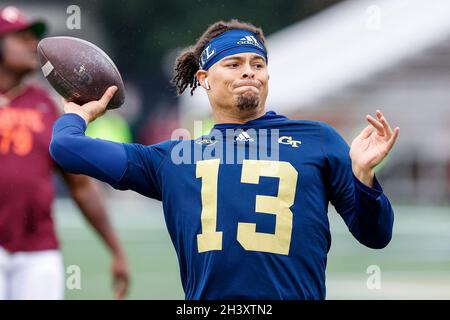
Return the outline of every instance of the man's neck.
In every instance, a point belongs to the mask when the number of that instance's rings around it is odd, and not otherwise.
[[[22,75],[15,73],[0,65],[0,93],[3,94],[8,95],[8,92],[14,91],[15,88],[21,85],[23,79],[23,75]]]
[[[251,112],[239,111],[231,112],[227,110],[223,110],[215,107],[213,114],[215,124],[234,123],[238,124],[242,124],[255,119],[259,118],[265,114],[265,107],[261,106]]]

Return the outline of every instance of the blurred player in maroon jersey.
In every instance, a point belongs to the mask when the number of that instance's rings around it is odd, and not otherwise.
[[[15,7],[6,7],[0,11],[0,299],[62,299],[64,295],[64,269],[51,212],[51,207],[54,196],[54,186],[52,180],[53,169],[57,169],[48,152],[53,122],[60,116],[57,106],[43,89],[23,82],[24,78],[37,69],[38,65],[36,54],[38,38],[45,32],[46,26],[43,22],[28,22],[21,12]],[[106,243],[112,253],[112,270],[116,298],[123,298],[127,291],[129,276],[126,260],[118,239],[110,223],[99,193],[93,181],[85,176],[68,174],[61,172],[73,198],[86,218]]]

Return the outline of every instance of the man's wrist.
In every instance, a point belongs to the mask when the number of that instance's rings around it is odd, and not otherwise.
[[[121,249],[117,249],[112,251],[112,256],[117,259],[124,259],[125,257],[125,253]]]
[[[374,172],[373,168],[363,168],[357,165],[353,164],[352,165],[352,171],[356,178],[364,184],[370,187],[374,186],[373,185],[374,179]]]

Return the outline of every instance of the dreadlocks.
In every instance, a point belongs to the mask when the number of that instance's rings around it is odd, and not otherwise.
[[[214,38],[229,30],[236,29],[240,29],[249,31],[255,34],[262,43],[265,44],[265,38],[262,29],[259,28],[250,23],[238,21],[239,20],[233,19],[227,22],[221,21],[216,22],[209,27],[197,41],[195,45],[188,48],[181,53],[176,60],[174,69],[175,74],[171,82],[176,86],[178,95],[181,95],[189,85],[191,89],[190,93],[193,95],[193,92],[199,84],[195,76],[196,73],[199,69],[199,59],[202,52],[208,43]]]

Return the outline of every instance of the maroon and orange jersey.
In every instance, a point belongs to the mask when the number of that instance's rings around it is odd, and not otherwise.
[[[23,89],[21,93],[8,103],[0,106],[0,246],[11,252],[56,249],[58,244],[51,212],[51,208],[54,195],[54,189],[52,174],[55,166],[48,152],[53,122],[58,118],[59,112],[54,102],[44,90],[31,84]]]

